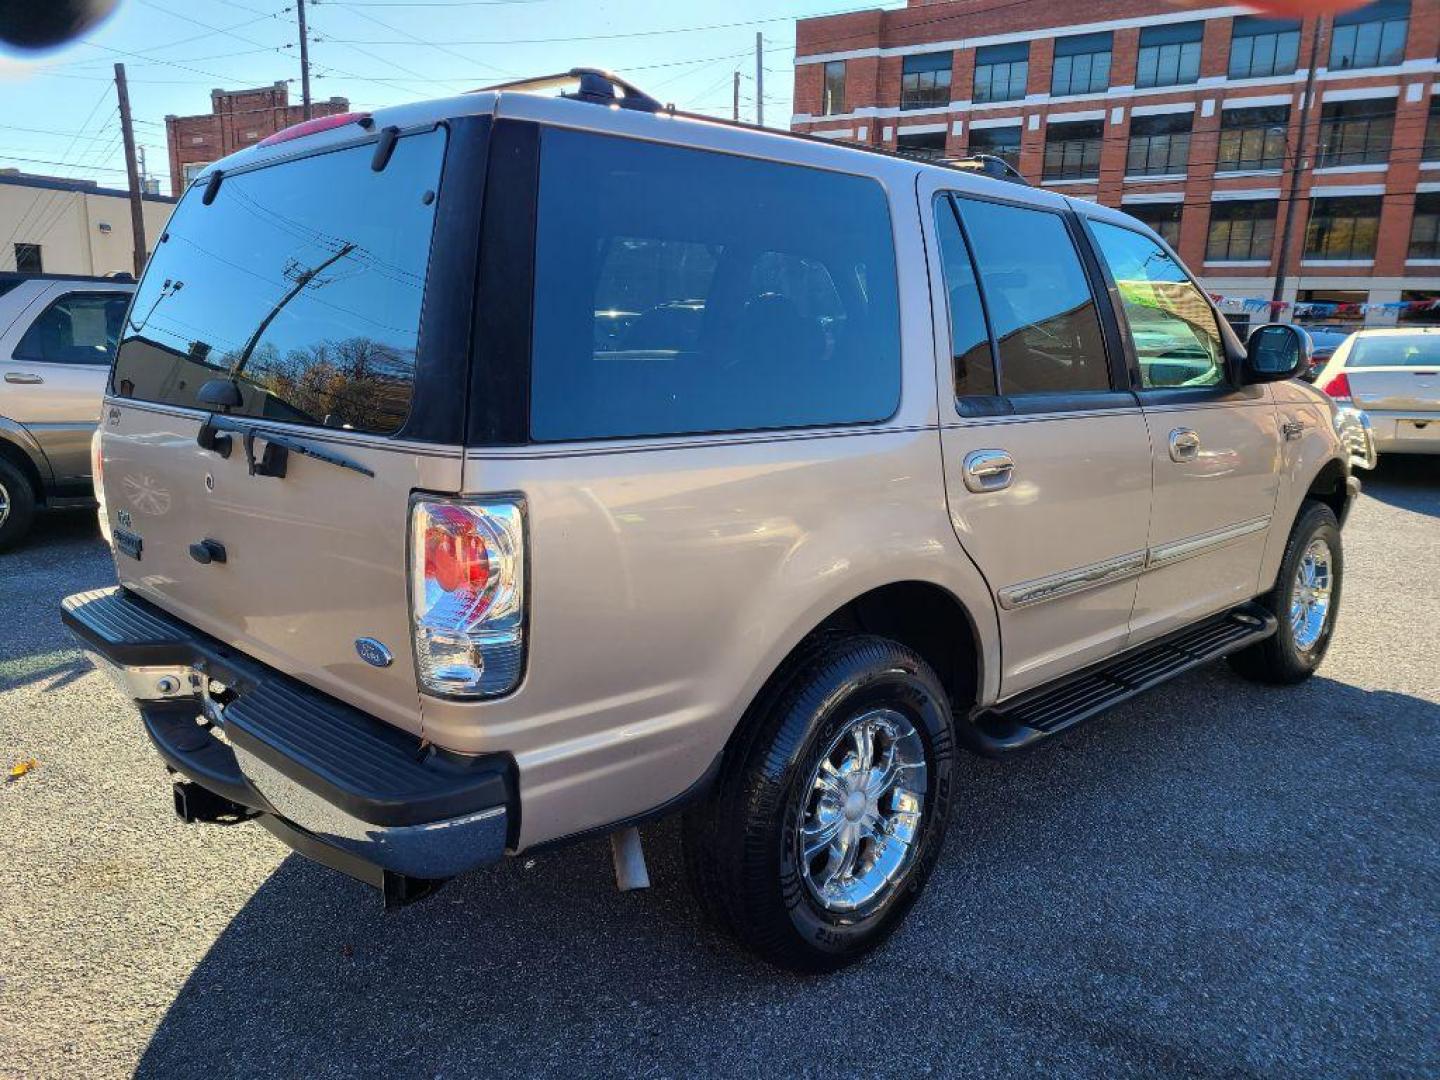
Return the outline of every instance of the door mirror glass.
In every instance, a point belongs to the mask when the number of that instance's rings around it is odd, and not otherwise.
[[[1291,378],[1308,365],[1313,348],[1309,335],[1302,329],[1294,325],[1277,323],[1260,326],[1250,335],[1247,346],[1246,367],[1247,382],[1266,382]]]

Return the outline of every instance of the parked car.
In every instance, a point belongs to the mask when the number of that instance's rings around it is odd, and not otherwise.
[[[1440,454],[1440,326],[1363,330],[1351,335],[1326,364],[1316,383],[1335,400],[1364,411],[1372,425],[1376,449],[1381,453]]]
[[[1329,326],[1306,326],[1305,329],[1312,341],[1311,361],[1300,373],[1298,377],[1310,383],[1315,381],[1324,365],[1333,355],[1335,351],[1351,334],[1351,330]]]
[[[1303,334],[1276,324],[1241,344],[1193,278],[1150,229],[1115,209],[959,169],[671,112],[616,78],[580,71],[574,97],[542,97],[534,84],[304,124],[212,165],[183,197],[150,263],[117,358],[98,443],[119,587],[68,597],[63,620],[100,660],[116,667],[174,781],[175,808],[184,821],[256,821],[308,856],[380,887],[393,905],[509,854],[609,833],[622,888],[645,881],[636,824],[681,811],[684,866],[698,900],[717,924],[775,962],[808,971],[839,967],[878,945],[920,896],[952,818],[967,828],[959,751],[1008,757],[1184,671],[1225,656],[1246,676],[1279,685],[1307,679],[1326,655],[1343,586],[1342,525],[1356,489],[1330,399],[1291,378],[1307,358]],[[595,324],[613,312],[668,312],[619,350]]]
[[[93,504],[90,447],[126,310],[135,286],[131,279],[0,273],[0,551],[13,546],[29,532],[35,511]]]

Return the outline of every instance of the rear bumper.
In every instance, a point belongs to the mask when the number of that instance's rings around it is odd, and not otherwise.
[[[1376,450],[1382,453],[1440,454],[1440,415],[1407,414],[1379,412],[1368,412]]]
[[[253,816],[296,851],[385,889],[388,896],[405,890],[392,876],[436,882],[501,858],[516,820],[514,764],[506,755],[460,758],[424,746],[420,740],[248,658],[120,588],[69,596],[62,604],[63,623],[135,701],[150,739],[168,767],[245,816]]]

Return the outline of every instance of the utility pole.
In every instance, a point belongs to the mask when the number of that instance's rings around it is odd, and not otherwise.
[[[303,120],[310,120],[312,111],[308,51],[308,36],[306,23],[305,0],[297,0],[296,4],[299,32],[299,39],[302,79],[302,94]]]
[[[1290,252],[1297,202],[1297,195],[1306,146],[1310,115],[1315,95],[1316,77],[1324,18],[1317,14],[1313,32],[1307,78],[1299,116],[1299,131],[1295,151],[1290,162],[1290,172],[1276,276],[1269,315],[1271,321],[1277,320],[1288,274]]]
[[[733,81],[733,91],[732,120],[737,123],[740,121],[740,94],[741,76],[738,69],[734,72]]]
[[[764,128],[764,78],[763,55],[763,36],[762,32],[756,32],[756,110],[757,126]]]
[[[147,252],[144,223],[142,192],[140,184],[131,112],[124,63],[117,62],[114,68],[129,188],[134,250],[133,257],[135,277],[138,279],[143,271]]]

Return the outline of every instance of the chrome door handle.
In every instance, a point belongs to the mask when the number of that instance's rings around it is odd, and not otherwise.
[[[4,377],[5,382],[15,384],[41,384],[45,380],[39,375],[31,373],[6,373]]]
[[[969,452],[963,460],[962,472],[965,485],[968,490],[978,493],[1002,490],[1009,486],[1013,478],[1014,462],[1010,454],[1002,450],[986,449]]]
[[[1168,437],[1170,458],[1177,463],[1191,462],[1197,458],[1200,450],[1201,444],[1200,438],[1194,430],[1186,428],[1179,428],[1172,431]]]

